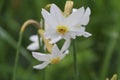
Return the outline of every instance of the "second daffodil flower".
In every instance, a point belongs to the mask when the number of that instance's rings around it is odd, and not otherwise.
[[[59,61],[63,59],[68,52],[67,50],[70,44],[70,40],[67,40],[64,44],[61,50],[59,50],[58,46],[55,44],[53,45],[52,52],[51,54],[47,54],[35,52],[32,52],[33,57],[37,59],[38,61],[42,61],[43,63],[40,64],[33,67],[33,68],[38,69],[44,69],[47,65],[51,63],[51,64],[55,64],[59,62]]]
[[[45,36],[46,38],[51,39],[51,43],[55,43],[61,39],[63,38],[64,39],[71,39],[71,38],[75,39],[77,35],[78,36],[82,36],[87,37],[91,36],[91,34],[85,31],[85,27],[84,26],[88,24],[89,20],[90,12],[91,14],[90,8],[87,8],[85,11],[84,7],[78,9],[74,12],[73,12],[68,16],[64,16],[60,9],[54,4],[52,4],[50,9],[50,13],[44,9],[42,9],[42,14],[45,21]]]
[[[29,50],[38,50],[39,49],[39,45],[38,36],[37,35],[34,35],[30,36],[30,41],[32,41],[32,43],[26,48]]]
[[[29,45],[28,45],[27,49],[32,51],[37,50],[41,47],[39,47],[39,42],[38,35],[34,35],[30,36],[30,41],[31,41],[33,42]],[[40,44],[42,44],[42,38],[40,38]],[[44,48],[45,49],[46,49],[45,45]]]

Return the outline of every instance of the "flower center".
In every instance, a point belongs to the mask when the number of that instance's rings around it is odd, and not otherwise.
[[[65,26],[57,26],[57,32],[63,35],[68,31],[68,28]]]
[[[55,64],[59,62],[60,61],[60,57],[57,57],[51,60],[52,65],[53,64]]]

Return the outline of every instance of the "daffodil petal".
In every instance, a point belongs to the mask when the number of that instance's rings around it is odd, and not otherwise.
[[[57,56],[61,55],[60,51],[57,45],[55,44],[54,44],[52,49],[52,53],[53,57],[57,57]]]
[[[69,47],[71,42],[71,40],[69,39],[67,40],[66,40],[61,50],[61,53],[65,52]]]
[[[53,40],[57,38],[58,38],[59,34],[54,30],[48,30],[50,31],[46,31],[44,34],[45,38],[49,39],[49,38]]]
[[[63,53],[65,54],[69,54],[69,50],[67,50]]]
[[[54,4],[53,3],[50,9],[50,11],[52,18],[56,20],[55,22],[58,22],[56,23],[60,24],[64,22],[64,17],[60,9]]]
[[[89,7],[88,7],[85,12],[81,22],[83,26],[84,25],[87,25],[89,21],[89,17],[91,13],[91,11]]]
[[[79,23],[80,25],[80,19],[81,21],[84,13],[84,7],[81,7],[81,8],[74,12],[69,16],[68,17],[66,20],[66,23],[65,23],[67,26],[74,27],[78,25]]]
[[[75,12],[79,9],[74,8],[73,7],[72,12]]]
[[[71,37],[72,35],[74,40],[74,36],[82,36],[85,32],[85,27],[78,27],[80,28],[71,29]]]
[[[27,48],[29,50],[38,50],[39,49],[39,45],[38,42],[34,42],[30,44]]]
[[[54,39],[49,42],[50,44],[54,44],[58,42],[58,41],[62,39],[62,37],[58,36],[60,37],[58,37]]]
[[[85,27],[80,27],[80,30],[79,28],[77,32],[76,30],[76,34],[77,36],[81,36],[88,37],[90,36],[93,35],[85,31]]]
[[[93,35],[87,32],[84,32],[83,36],[85,37],[89,37]]]
[[[57,24],[54,19],[51,16],[45,9],[42,9],[42,14],[45,20],[45,23],[48,23],[46,24],[47,26],[45,26],[45,29],[47,27],[47,28],[53,28],[58,25]],[[49,25],[49,26],[48,26]]]
[[[69,36],[73,39],[77,38],[76,37],[76,32],[74,32],[70,31],[69,34]]]
[[[38,35],[32,35],[31,37],[30,35],[30,40],[34,42],[38,41]]]
[[[61,56],[60,54],[60,58],[63,59],[67,54],[65,51]]]
[[[40,61],[49,61],[50,56],[51,58],[50,54],[39,53],[37,52],[32,52],[32,56],[36,59]]]
[[[72,39],[70,38],[74,39],[76,38],[76,32],[69,31],[69,32],[64,35],[61,36],[66,40],[69,39]]]
[[[38,69],[44,69],[46,67],[48,67],[46,66],[50,63],[48,62],[42,62],[44,63],[34,66],[33,67],[33,68]]]
[[[49,12],[44,9],[42,9],[42,12],[41,12],[45,20],[48,20],[49,15],[50,16]]]

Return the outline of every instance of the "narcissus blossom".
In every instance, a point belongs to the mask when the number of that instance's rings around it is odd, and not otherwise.
[[[30,41],[31,41],[33,42],[29,45],[28,45],[27,49],[30,50],[38,50],[39,48],[39,42],[38,35],[33,35],[31,36],[30,37]],[[42,38],[40,38],[40,44],[42,44]]]
[[[50,9],[50,13],[44,9],[42,9],[42,14],[45,21],[45,37],[49,39],[51,39],[51,43],[55,43],[61,39],[63,38],[64,39],[71,39],[71,38],[75,39],[77,35],[78,36],[82,36],[87,37],[91,36],[91,34],[85,31],[85,27],[83,26],[86,26],[88,24],[89,20],[89,18],[91,11],[89,7],[85,10],[84,7],[80,8],[73,12],[68,16],[67,17],[63,15],[63,14],[59,8],[54,4],[52,4]]]
[[[41,61],[44,62],[38,65],[32,67],[34,68],[37,69],[42,69],[46,67],[47,65],[51,63],[52,64],[56,64],[57,63],[64,58],[67,53],[66,53],[68,48],[70,44],[70,40],[67,40],[64,44],[61,50],[60,51],[58,47],[55,43],[53,46],[51,54],[46,53],[45,55],[45,53],[33,52],[32,53],[33,57],[37,59],[39,61]]]
[[[38,36],[37,35],[34,35],[30,36],[30,41],[32,41],[32,42],[27,48],[27,49],[32,50],[38,50],[39,48]]]

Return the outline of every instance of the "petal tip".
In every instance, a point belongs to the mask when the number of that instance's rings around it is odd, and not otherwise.
[[[86,32],[82,35],[87,38],[88,37],[92,36],[93,35],[87,32]]]
[[[34,50],[31,46],[30,44],[27,48],[29,50]]]
[[[86,11],[90,16],[91,12],[91,11],[89,7],[87,7]]]

